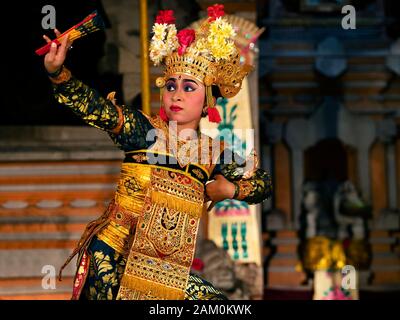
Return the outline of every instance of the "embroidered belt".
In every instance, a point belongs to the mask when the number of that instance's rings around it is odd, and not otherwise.
[[[195,179],[204,185],[209,179],[209,174],[205,167],[198,164],[189,163],[182,168],[177,161],[176,157],[170,154],[165,154],[157,152],[146,150],[135,150],[137,151],[127,152],[125,155],[124,163],[138,163],[168,169],[184,174],[191,177]],[[158,163],[154,163],[150,157],[158,160]]]

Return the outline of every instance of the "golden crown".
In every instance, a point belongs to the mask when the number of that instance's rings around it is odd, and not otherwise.
[[[156,66],[160,64],[164,66],[164,76],[157,79],[156,84],[161,90],[165,85],[165,81],[173,74],[186,74],[194,77],[206,86],[207,102],[209,107],[213,108],[212,101],[211,85],[218,86],[223,97],[228,98],[235,96],[239,92],[244,77],[252,70],[252,66],[241,63],[239,51],[234,41],[236,33],[232,26],[224,17],[224,6],[217,4],[207,8],[208,16],[196,29],[184,29],[177,32],[175,25],[175,20],[172,10],[160,11],[153,27],[153,35],[150,45],[150,58]]]

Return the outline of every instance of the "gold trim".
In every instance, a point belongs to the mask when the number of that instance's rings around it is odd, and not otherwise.
[[[110,221],[108,225],[99,232],[97,236],[99,240],[103,241],[119,253],[123,255],[127,253],[126,240],[129,234],[129,230],[122,226],[117,224],[113,221]]]
[[[142,210],[144,200],[142,200],[136,199],[131,196],[128,196],[121,193],[117,191],[115,195],[115,202],[124,209],[128,210],[136,214],[140,214]]]
[[[49,77],[52,83],[56,84],[60,84],[66,82],[71,79],[72,76],[71,73],[66,67],[62,66],[61,72],[55,77]]]
[[[170,194],[165,192],[152,190],[151,193],[151,198],[152,202],[156,203],[163,207],[174,209],[188,214],[197,218],[199,218],[202,216],[203,206],[204,204],[193,202],[180,198],[174,196]]]
[[[125,163],[122,165],[136,165],[147,166],[152,168],[156,168],[168,171],[173,171],[171,172],[179,173],[185,176],[194,180],[200,184],[203,185],[203,183],[195,177],[184,171],[179,170],[168,167],[160,166],[149,164],[143,164]]]
[[[185,296],[185,291],[157,283],[142,279],[132,275],[124,274],[121,280],[121,287],[134,288],[135,291],[138,291],[148,297],[154,297],[158,299],[162,297],[167,300],[183,300]]]
[[[155,152],[144,149],[139,149],[141,150],[137,150],[126,152],[126,154],[136,153],[143,152],[147,153],[150,152],[155,154],[158,153],[162,155],[167,155],[171,157],[176,158],[175,155],[174,155],[170,153],[166,153],[159,151]],[[190,165],[195,166],[200,168],[206,172],[208,179],[210,176],[210,175],[206,167],[202,165],[195,163],[191,163],[185,166],[187,167]],[[163,168],[165,169],[166,167],[159,166],[159,168]],[[154,166],[156,165],[149,164],[147,165]],[[126,163],[124,164],[129,164],[127,163]],[[170,169],[169,167],[168,169]],[[174,170],[173,168],[172,170]]]

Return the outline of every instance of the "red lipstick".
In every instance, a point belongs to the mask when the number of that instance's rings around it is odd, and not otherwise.
[[[182,108],[176,105],[171,105],[170,110],[174,112],[178,112],[182,110]]]

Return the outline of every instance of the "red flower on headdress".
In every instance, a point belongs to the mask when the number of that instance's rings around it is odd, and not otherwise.
[[[213,21],[220,17],[224,16],[224,5],[216,4],[214,4],[214,5],[207,8],[208,18],[209,16],[209,22]]]
[[[155,22],[159,24],[174,24],[176,19],[175,19],[173,10],[160,10],[157,15],[156,20]]]
[[[185,53],[186,49],[195,39],[195,31],[192,29],[182,29],[184,30],[180,30],[177,34],[178,41],[180,45],[180,46],[178,49],[178,53],[179,55],[183,55]]]

